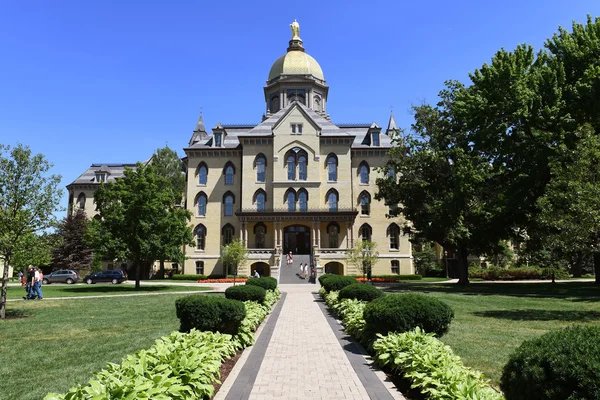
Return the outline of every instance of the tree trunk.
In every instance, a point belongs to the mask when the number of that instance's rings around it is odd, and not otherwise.
[[[141,270],[141,261],[137,260],[136,262],[135,260],[135,273],[136,275],[135,280],[136,280],[135,284],[135,288],[136,290],[140,290]]]
[[[600,286],[600,253],[596,251],[593,255],[594,266],[595,280],[595,284],[599,284]]]
[[[584,253],[582,252],[578,252],[574,263],[572,267],[572,271],[573,277],[575,277],[579,278],[582,276],[584,259]]]
[[[5,319],[6,315],[6,305],[7,289],[8,277],[10,257],[6,257],[4,264],[3,272],[2,285],[0,297],[0,319]]]
[[[161,259],[160,261],[159,274],[159,279],[164,279],[165,271],[164,260]]]
[[[464,248],[458,247],[456,253],[458,264],[458,275],[459,279],[458,284],[463,285],[469,284],[468,273],[468,251]]]

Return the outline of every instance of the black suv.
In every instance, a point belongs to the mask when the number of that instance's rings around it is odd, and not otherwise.
[[[94,273],[86,276],[83,280],[86,284],[91,284],[99,282],[110,282],[114,284],[122,283],[127,280],[127,275],[124,271],[119,269],[120,270],[105,270]]]

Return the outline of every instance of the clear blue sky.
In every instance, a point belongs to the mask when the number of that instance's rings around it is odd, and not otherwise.
[[[286,51],[290,34],[289,23],[297,18],[306,50],[320,63],[330,88],[328,110],[334,122],[376,122],[385,128],[391,105],[400,127],[411,126],[410,105],[423,101],[434,102],[446,79],[467,80],[467,73],[485,63],[501,46],[512,50],[517,44],[527,42],[538,48],[561,25],[569,28],[573,20],[585,23],[586,15],[600,16],[600,4],[597,0],[475,1],[338,1],[264,2],[242,1],[50,1],[6,0],[0,6],[0,144],[23,143],[46,155],[67,186],[92,163],[131,162],[147,159],[155,149],[167,144],[182,155],[202,106],[207,128],[223,123],[259,122],[265,109],[262,89],[272,63]]]

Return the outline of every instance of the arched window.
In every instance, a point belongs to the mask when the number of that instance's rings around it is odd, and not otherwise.
[[[334,154],[330,154],[327,158],[328,180],[328,181],[335,182],[337,181],[337,172],[338,162],[337,158]]]
[[[225,181],[225,185],[233,185],[234,183],[234,179],[235,169],[232,163],[228,162],[225,166],[224,169]]]
[[[387,234],[388,234],[390,242],[390,249],[394,249],[398,250],[399,248],[399,239],[400,229],[398,225],[394,223],[393,223],[389,225]]]
[[[338,202],[339,198],[336,190],[332,189],[328,192],[327,196],[327,200],[328,208],[330,212],[337,212],[338,208]]]
[[[287,164],[288,180],[295,180],[296,175],[295,170],[295,159],[294,155],[288,155],[287,158]]]
[[[363,241],[371,241],[372,231],[372,229],[369,224],[364,224],[360,227],[359,232],[361,237]]]
[[[394,180],[396,179],[396,175],[395,171],[392,167],[388,167],[388,169],[386,173],[386,178],[390,178]]]
[[[222,228],[223,244],[223,245],[227,245],[231,243],[233,240],[234,234],[235,234],[233,226],[231,224],[227,224]]]
[[[329,240],[329,248],[338,248],[338,236],[340,229],[338,224],[334,222],[333,222],[328,225],[327,229]]]
[[[82,193],[78,196],[77,200],[77,204],[79,209],[85,209],[86,197],[84,193]]]
[[[303,181],[307,180],[307,159],[306,155],[302,154],[301,153],[298,157],[299,180]]]
[[[359,170],[360,182],[362,184],[368,184],[369,182],[369,168],[368,164],[364,161],[362,161],[359,166]]]
[[[207,197],[204,193],[200,193],[197,198],[197,206],[198,216],[204,216],[206,215]]]
[[[360,194],[359,199],[359,200],[361,211],[361,215],[370,215],[370,209],[371,197],[369,193],[365,191],[364,191]]]
[[[265,247],[265,243],[266,227],[264,224],[259,222],[254,226],[255,240],[255,248],[263,248]]]
[[[260,189],[255,193],[254,198],[254,203],[256,203],[256,207],[258,212],[263,212],[265,211],[266,193],[261,189]]]
[[[304,212],[308,211],[307,210],[308,193],[304,189],[300,189],[298,193],[298,195],[299,211]]]
[[[256,156],[255,163],[255,164],[257,176],[257,182],[265,182],[266,157],[264,155],[260,154]]]
[[[227,216],[232,216],[233,214],[234,195],[230,192],[226,192],[223,198],[224,208],[224,215]]]
[[[205,225],[199,224],[195,229],[194,233],[196,240],[196,248],[199,250],[203,250],[205,249],[206,237],[207,232],[205,227],[203,226]]]
[[[205,163],[201,162],[199,166],[198,173],[198,181],[200,185],[206,185],[207,183],[207,179],[208,169]]]
[[[288,190],[287,195],[286,193],[286,198],[288,210],[289,212],[293,212],[296,211],[296,193],[292,190]]]

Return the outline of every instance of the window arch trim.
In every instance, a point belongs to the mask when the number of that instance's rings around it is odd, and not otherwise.
[[[261,222],[259,222],[255,224],[253,228],[253,233],[256,234],[257,232],[257,228],[262,227],[264,230],[265,236],[267,233],[267,228],[265,224]]]
[[[223,194],[222,203],[225,204],[225,201],[228,196],[231,196],[233,200],[233,204],[235,204],[235,194],[234,194],[230,191],[228,191]]]
[[[367,223],[365,223],[360,226],[359,231],[360,236],[363,241],[366,240],[370,240],[372,237],[372,227]],[[365,229],[368,233],[369,238],[365,238],[362,233]]]
[[[221,230],[221,235],[224,236],[226,231],[226,229],[231,229],[232,235],[233,238],[235,235],[235,229],[232,224],[228,223],[224,225]]]
[[[264,164],[265,168],[267,167],[267,157],[262,153],[258,153],[260,154],[257,154],[254,160],[253,164],[253,168],[255,168],[257,167],[257,163],[260,157],[261,159],[261,156],[264,160]]]
[[[263,194],[265,203],[267,202],[268,196],[267,198],[267,193],[262,189],[257,189],[253,195],[252,201],[254,205],[257,201],[257,197],[259,194]]]

